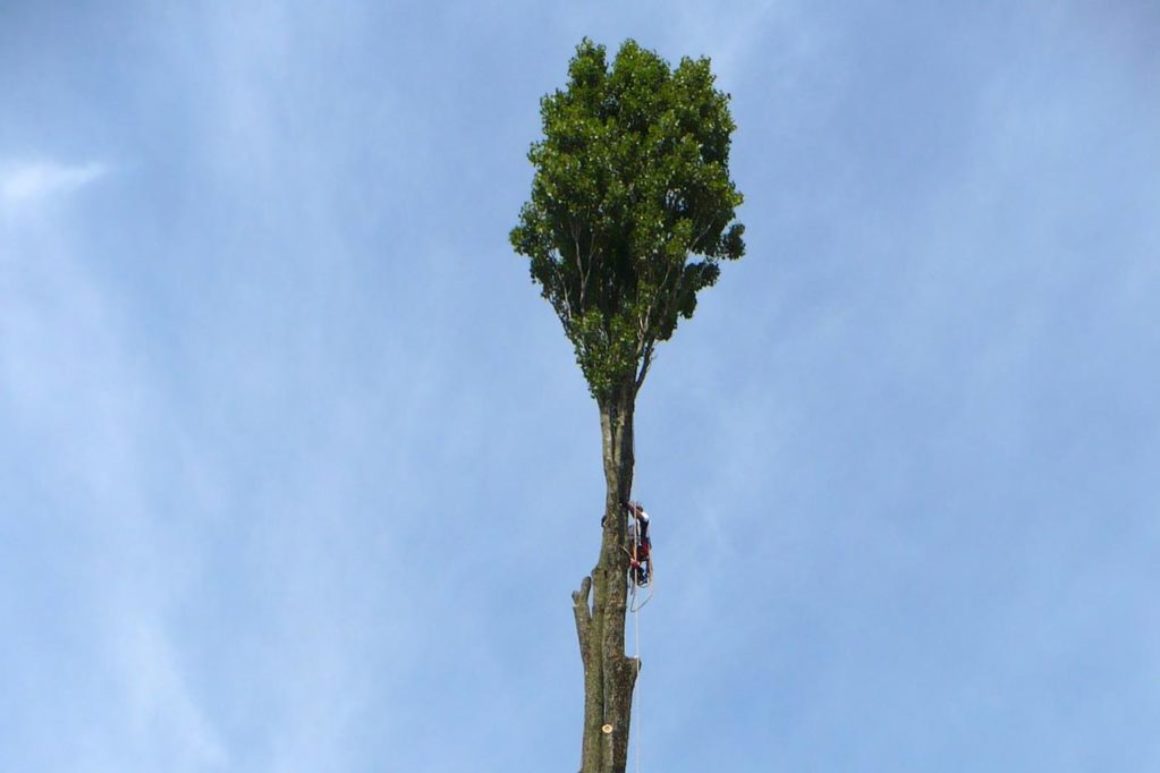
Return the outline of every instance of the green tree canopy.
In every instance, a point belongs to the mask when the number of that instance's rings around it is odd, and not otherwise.
[[[683,58],[676,68],[631,40],[624,43],[609,68],[605,48],[584,39],[570,62],[567,88],[545,96],[540,103],[544,138],[533,144],[528,155],[536,170],[530,195],[510,236],[515,251],[530,258],[531,275],[559,316],[593,396],[600,402],[625,385],[639,389],[651,364],[655,343],[671,338],[679,319],[692,317],[698,291],[716,282],[720,259],[739,259],[744,251],[743,226],[732,221],[742,198],[729,175],[730,138],[735,127],[728,109],[729,95],[716,89],[708,58]]]

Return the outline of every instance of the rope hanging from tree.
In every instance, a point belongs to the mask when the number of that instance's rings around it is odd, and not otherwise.
[[[639,562],[642,555],[642,534],[644,530],[638,521],[632,531],[632,548],[630,553],[631,561],[628,572],[630,595],[629,611],[633,614],[634,648],[634,657],[639,670],[641,659],[639,611],[652,599],[655,589],[655,569],[650,548],[647,555],[648,567],[646,576]],[[633,714],[636,728],[634,744],[636,773],[641,773],[641,735],[640,686],[638,680],[633,693]],[[638,577],[645,577],[648,591],[643,600],[638,600],[638,594],[641,586],[638,582]],[[625,511],[627,519],[635,519],[635,510],[626,506]]]

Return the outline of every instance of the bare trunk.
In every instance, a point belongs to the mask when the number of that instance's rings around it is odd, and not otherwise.
[[[627,577],[629,558],[626,541],[626,520],[623,504],[631,495],[634,464],[633,447],[633,420],[636,384],[631,380],[612,395],[599,401],[606,491],[605,516],[599,560],[591,575],[584,578],[579,589],[572,596],[584,672],[585,702],[581,773],[624,773],[626,766],[633,690],[640,665],[637,659],[626,656],[624,644],[628,592]]]

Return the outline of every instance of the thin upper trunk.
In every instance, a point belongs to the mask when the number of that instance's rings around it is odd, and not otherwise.
[[[623,504],[631,497],[634,460],[633,453],[633,419],[636,384],[631,380],[612,395],[599,401],[606,490],[605,516],[599,560],[591,575],[584,578],[578,591],[573,593],[573,603],[584,670],[585,702],[581,773],[623,773],[626,766],[633,690],[639,667],[638,660],[626,656],[624,648],[628,589],[629,555],[626,542],[626,518]]]

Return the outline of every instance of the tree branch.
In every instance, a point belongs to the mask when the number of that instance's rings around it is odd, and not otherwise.
[[[565,320],[567,328],[571,329],[573,322],[572,306],[569,297],[567,281],[562,272],[559,264],[555,261],[550,261],[551,264],[562,292],[562,296],[561,300],[566,319]]]
[[[690,245],[691,251],[696,254],[705,255],[703,248],[698,249],[698,245],[713,228],[713,222],[710,220],[701,231],[693,240]]]
[[[579,590],[572,592],[573,608],[582,660],[586,670],[588,666],[589,654],[590,625],[592,617],[588,602],[592,581],[591,576],[585,576],[582,581]]]
[[[642,357],[642,362],[641,367],[635,382],[635,388],[638,392],[642,386],[651,364],[653,357],[655,341],[651,340],[646,343]]]

